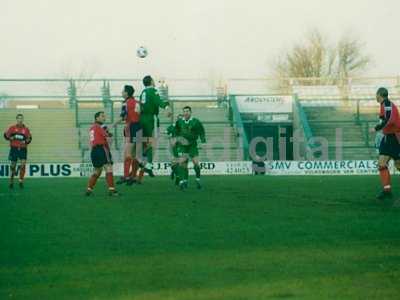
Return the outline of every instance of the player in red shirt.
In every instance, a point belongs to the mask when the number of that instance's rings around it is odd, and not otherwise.
[[[380,201],[392,197],[391,186],[391,179],[388,167],[388,162],[392,159],[394,160],[395,166],[400,171],[400,117],[398,108],[388,97],[388,90],[385,88],[379,88],[376,94],[377,103],[380,103],[380,116],[381,122],[373,128],[376,131],[382,131],[383,137],[379,145],[379,157],[378,162],[379,172],[383,189],[377,197]]]
[[[16,116],[17,124],[10,127],[8,129],[4,134],[4,138],[10,142],[10,146],[9,159],[11,163],[11,173],[9,186],[11,190],[14,186],[14,179],[16,172],[17,161],[20,160],[19,181],[19,187],[23,188],[23,183],[26,170],[27,150],[27,146],[32,142],[32,136],[30,132],[29,128],[24,125],[24,118],[22,114],[19,114]]]
[[[101,111],[96,113],[94,117],[95,123],[91,127],[89,131],[90,144],[91,148],[91,157],[92,163],[94,167],[94,172],[90,178],[88,184],[86,193],[87,197],[91,195],[98,178],[100,177],[103,169],[104,168],[106,172],[106,180],[108,187],[110,196],[117,196],[119,195],[114,186],[112,165],[113,163],[108,140],[112,135],[108,132],[107,128],[104,124],[106,119],[104,112]]]
[[[137,134],[141,127],[139,122],[140,118],[140,104],[134,97],[134,90],[133,86],[129,85],[125,85],[122,94],[124,101],[121,109],[120,120],[115,123],[114,127],[120,123],[125,122],[124,135],[125,139],[124,148],[124,174],[122,178],[116,183],[119,184],[126,183],[129,185],[133,184],[136,180],[137,171],[139,166],[139,162],[136,158],[136,142]]]

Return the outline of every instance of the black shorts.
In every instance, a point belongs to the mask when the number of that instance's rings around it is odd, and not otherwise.
[[[91,159],[92,163],[95,168],[100,168],[108,164],[113,164],[112,157],[110,150],[104,146],[100,145],[92,148],[91,153]]]
[[[136,142],[137,132],[140,131],[141,127],[140,123],[138,122],[134,122],[136,123],[131,123],[125,126],[124,131],[124,137],[128,137],[130,142],[131,143],[132,143]]]
[[[394,160],[400,160],[400,144],[398,139],[395,134],[389,134],[384,136],[380,144],[379,149],[379,154],[391,157]]]
[[[9,160],[12,162],[16,162],[19,160],[26,160],[27,158],[27,148],[25,148],[11,147],[10,149],[9,156]]]

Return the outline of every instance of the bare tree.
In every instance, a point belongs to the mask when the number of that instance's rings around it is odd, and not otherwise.
[[[363,53],[364,44],[359,40],[350,36],[345,36],[339,40],[337,47],[337,58],[338,62],[337,67],[338,77],[343,79],[351,76],[358,75],[362,71],[366,69],[371,60],[369,56]]]
[[[272,66],[274,75],[280,78],[306,78],[301,84],[316,84],[316,80],[321,84],[334,83],[340,80],[357,74],[366,69],[370,61],[370,57],[364,54],[364,44],[357,38],[347,35],[340,39],[335,46],[331,46],[323,35],[319,30],[315,29],[306,34],[303,42],[295,44],[290,50],[276,59]],[[322,78],[317,80],[313,78]]]
[[[291,50],[279,57],[274,69],[276,74],[280,77],[320,77],[323,70],[323,60],[327,51],[326,43],[319,31],[313,31],[308,33],[304,42],[295,44]]]

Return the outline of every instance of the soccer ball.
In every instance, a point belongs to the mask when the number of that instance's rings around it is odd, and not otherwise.
[[[146,48],[142,46],[138,48],[137,51],[137,56],[140,58],[145,58],[148,54],[148,52]]]

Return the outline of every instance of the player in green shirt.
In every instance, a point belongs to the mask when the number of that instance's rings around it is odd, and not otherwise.
[[[144,155],[147,159],[147,162],[144,167],[144,171],[154,178],[153,169],[153,156],[154,134],[155,124],[160,108],[167,109],[167,116],[170,118],[171,114],[168,109],[169,107],[169,103],[162,100],[155,86],[154,81],[151,76],[145,76],[143,79],[143,83],[144,87],[145,87],[140,96],[141,111],[140,118],[140,122],[142,130],[142,135],[144,142]]]
[[[179,159],[179,164],[177,172],[180,180],[179,185],[182,190],[187,188],[188,180],[188,162],[190,158],[193,163],[196,176],[196,184],[198,189],[201,189],[200,176],[200,170],[198,146],[197,142],[199,138],[202,143],[206,142],[205,136],[205,132],[204,128],[202,124],[198,119],[191,116],[192,112],[191,107],[187,106],[183,108],[183,118],[178,120],[175,125],[175,129],[176,135],[181,146],[181,150],[183,154]]]

